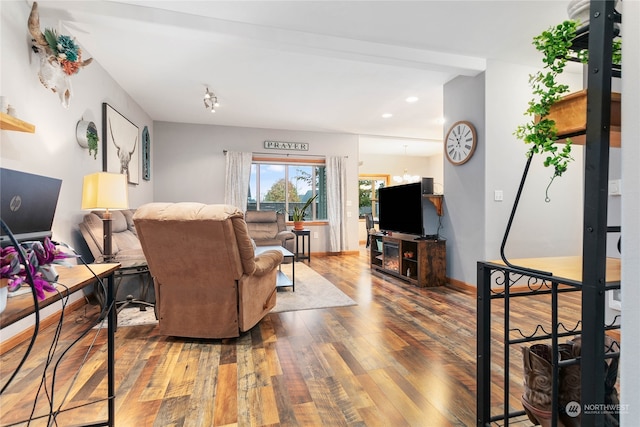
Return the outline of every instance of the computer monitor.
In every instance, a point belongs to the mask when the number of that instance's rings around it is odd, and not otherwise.
[[[62,181],[57,179],[8,169],[0,168],[0,217],[15,237],[18,242],[36,240],[42,240],[52,235],[51,230]],[[0,243],[2,247],[9,246],[11,242],[5,230],[0,227]]]

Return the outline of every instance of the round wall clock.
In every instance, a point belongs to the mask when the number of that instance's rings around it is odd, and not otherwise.
[[[476,148],[477,142],[477,137],[475,128],[469,121],[458,121],[452,125],[447,134],[445,140],[445,154],[448,160],[454,165],[461,165],[467,162],[472,156]]]

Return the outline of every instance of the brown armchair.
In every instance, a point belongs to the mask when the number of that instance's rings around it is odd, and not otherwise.
[[[268,251],[256,257],[242,211],[230,205],[206,205],[198,203],[149,203],[138,208],[133,218],[141,244],[153,279],[156,296],[156,308],[160,333],[166,335],[200,338],[221,338],[236,337],[255,326],[276,304],[276,275],[283,258],[280,251]]]
[[[245,218],[249,232],[250,237],[254,240],[257,246],[283,246],[292,252],[293,248],[295,235],[286,228],[285,215],[279,212],[266,210],[264,211],[246,211]]]

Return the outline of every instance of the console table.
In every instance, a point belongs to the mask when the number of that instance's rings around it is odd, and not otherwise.
[[[308,260],[310,264],[310,229],[304,229],[300,230],[292,229],[291,231],[296,235],[295,258],[296,261],[304,260]],[[302,241],[302,245],[300,245],[300,240]]]
[[[112,308],[107,314],[108,318],[107,337],[107,348],[108,416],[107,420],[89,424],[86,426],[106,426],[113,427],[115,422],[115,337],[116,315],[113,292],[114,286],[114,273],[121,265],[117,263],[110,263],[106,264],[89,264],[88,266],[80,265],[69,267],[57,266],[59,277],[58,282],[65,285],[69,290],[64,289],[59,292],[46,293],[46,298],[38,303],[40,308],[48,306],[58,301],[62,298],[96,282],[97,278],[105,279],[107,287],[107,306]],[[6,309],[0,314],[0,329],[8,326],[34,313],[33,295],[29,293],[9,298]]]

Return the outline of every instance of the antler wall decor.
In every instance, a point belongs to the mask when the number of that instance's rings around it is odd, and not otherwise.
[[[40,56],[40,68],[38,75],[40,81],[45,87],[58,95],[64,108],[68,108],[72,93],[70,76],[76,74],[79,70],[92,62],[92,58],[82,61],[81,56],[81,50],[71,37],[64,35],[58,36],[55,30],[45,29],[44,34],[40,29],[38,4],[34,1],[28,20],[28,28],[32,38],[32,50]]]

